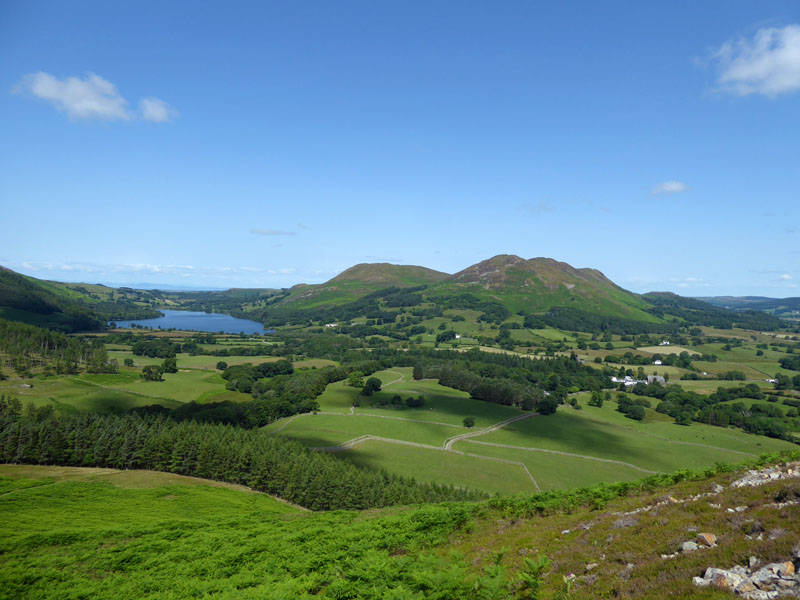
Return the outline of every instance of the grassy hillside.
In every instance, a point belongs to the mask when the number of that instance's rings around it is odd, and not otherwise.
[[[160,315],[140,300],[138,291],[131,296],[116,289],[98,285],[56,283],[25,276],[0,266],[0,318],[25,322],[31,324],[70,332],[102,329],[107,321],[124,318],[147,318]]]
[[[692,576],[701,576],[708,567],[729,568],[753,556],[763,564],[790,559],[799,533],[794,506],[782,507],[775,502],[798,502],[800,479],[790,478],[756,487],[730,486],[745,473],[710,470],[707,475],[686,472],[641,483],[559,495],[521,496],[478,504],[433,505],[363,512],[304,513],[264,495],[194,479],[156,473],[102,469],[0,466],[0,581],[0,598],[159,598],[210,597],[233,600],[249,598],[472,599],[494,600],[537,597],[543,600],[613,598],[731,598],[731,592],[692,586]],[[701,531],[717,535],[716,547],[670,556]],[[531,560],[546,555],[538,570]],[[525,581],[540,588],[535,596]]]
[[[385,263],[376,263],[372,264],[363,263],[354,266],[344,271],[324,284],[316,285],[301,284],[292,288],[290,295],[281,301],[280,305],[295,308],[313,308],[330,304],[342,304],[356,300],[372,292],[389,287],[407,288],[428,285],[445,280],[450,275],[426,267]]]
[[[637,295],[620,288],[595,269],[577,269],[565,263],[548,258],[537,258],[526,260],[514,255],[499,255],[470,267],[453,275],[448,281],[436,287],[431,293],[448,294],[468,292],[485,299],[501,301],[511,312],[544,313],[554,307],[568,307],[610,316],[653,322],[657,322],[656,318],[643,311],[650,306]]]

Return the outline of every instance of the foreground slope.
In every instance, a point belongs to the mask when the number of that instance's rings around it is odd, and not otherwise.
[[[148,473],[97,474],[95,470],[0,466],[0,598],[84,597],[99,598],[379,598],[412,599],[435,598],[491,599],[514,598],[732,598],[731,592],[693,585],[692,578],[702,576],[708,568],[746,565],[752,555],[761,565],[790,559],[800,531],[796,517],[800,494],[797,463],[779,468],[781,479],[771,480],[768,473],[757,487],[734,485],[747,473],[711,470],[705,475],[686,472],[632,484],[572,492],[496,499],[482,504],[434,505],[364,512],[303,513],[263,495],[205,485],[197,481],[146,481]],[[677,553],[685,541],[694,540],[699,532],[716,535],[715,547]],[[550,558],[536,569],[537,554]]]

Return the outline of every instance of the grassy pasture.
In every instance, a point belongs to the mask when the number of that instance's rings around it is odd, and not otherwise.
[[[454,444],[454,450],[491,457],[522,462],[528,469],[542,491],[589,486],[597,483],[639,479],[648,474],[626,466],[583,458],[532,451],[525,451],[481,444],[482,436],[471,440],[460,441]]]
[[[138,372],[125,371],[115,375],[80,375],[80,379],[98,386],[122,390],[158,398],[166,398],[182,403],[197,401],[204,393],[224,389],[225,382],[219,374],[202,370],[189,369],[180,371],[176,373],[163,373],[163,381],[156,382],[143,380],[139,377]]]
[[[470,399],[468,393],[439,385],[437,381],[427,380],[416,381],[412,379],[412,369],[407,367],[390,369],[373,374],[383,382],[384,388],[369,398],[361,397],[361,406],[354,409],[355,414],[386,416],[445,423],[461,426],[465,416],[472,416],[475,420],[475,427],[482,428],[516,415],[520,412],[512,408]],[[360,389],[348,386],[344,382],[336,382],[328,386],[325,391],[318,399],[322,411],[349,414],[354,399],[359,395]],[[394,408],[390,406],[382,407],[377,405],[380,399],[388,400],[395,394],[400,395],[404,402],[407,397],[423,395],[426,400],[422,408]],[[376,406],[370,406],[373,401]]]
[[[743,452],[755,455],[768,451],[792,448],[791,444],[730,429],[694,424],[689,427],[683,427],[655,419],[643,423],[633,421],[616,412],[614,403],[606,403],[602,409],[586,406],[582,412],[563,407],[554,415],[529,419],[514,423],[498,431],[474,438],[474,440],[517,446],[541,448],[616,460],[654,471],[670,471],[682,468],[700,468],[710,466],[718,462],[738,462],[748,457]]]
[[[530,329],[529,331],[538,337],[547,340],[556,342],[561,341],[565,338],[569,340],[573,340],[571,335],[561,330],[549,327],[538,329]]]
[[[296,440],[307,446],[316,447],[334,446],[361,436],[370,435],[435,446],[441,446],[448,438],[466,431],[463,427],[405,421],[362,415],[351,415],[307,414],[291,419],[277,422],[266,426],[263,430]]]
[[[361,443],[351,450],[334,454],[340,459],[349,461],[359,466],[372,469],[385,469],[390,472],[414,478],[418,481],[439,483],[482,490],[491,493],[511,494],[525,492],[531,493],[536,491],[530,479],[521,466],[502,462],[471,457],[452,452],[406,446],[379,441],[371,440]],[[473,451],[472,447],[459,449],[469,452]]]
[[[679,355],[683,352],[687,352],[690,354],[698,352],[698,350],[680,346],[671,345],[667,346],[652,346],[639,348],[636,350],[645,353],[666,355],[671,354]]]
[[[58,376],[40,377],[30,380],[10,379],[0,383],[0,392],[17,397],[23,402],[31,402],[36,406],[51,405],[67,411],[81,411],[104,412],[158,404],[172,409],[182,403],[201,400],[203,396],[215,392],[224,392],[224,381],[218,373],[200,370],[182,370],[175,374],[165,373],[161,382],[146,381],[140,378],[138,371],[122,368],[118,374],[83,374],[72,376]],[[27,389],[21,385],[34,385]]]
[[[126,410],[136,407],[157,404],[171,408],[178,406],[180,402],[174,399],[160,395],[154,396],[114,387],[102,387],[76,377],[55,376],[30,380],[9,379],[0,383],[0,393],[17,397],[24,403],[30,402],[36,406],[51,405],[65,412],[104,412],[116,410]],[[33,388],[21,388],[22,382],[32,384]]]
[[[748,434],[738,429],[717,427],[694,422],[689,426],[677,426],[671,417],[657,413],[651,409],[646,409],[646,417],[644,421],[636,421],[628,418],[616,410],[616,402],[604,403],[602,408],[587,406],[580,412],[582,417],[601,420],[633,430],[642,434],[668,439],[672,443],[677,442],[709,445],[736,453],[733,463],[744,459],[742,452],[758,456],[763,453],[791,449],[791,445],[776,439]]]
[[[220,357],[204,355],[193,356],[186,353],[180,353],[176,356],[178,368],[183,368],[216,370],[216,364],[220,361],[224,361],[230,366],[246,363],[259,364],[266,362],[274,362],[280,360],[282,357],[260,356],[242,356]],[[124,360],[130,357],[134,362],[134,366],[140,368],[143,366],[151,364],[163,364],[163,359],[135,355],[129,351],[110,350],[109,357],[117,360],[121,366]]]

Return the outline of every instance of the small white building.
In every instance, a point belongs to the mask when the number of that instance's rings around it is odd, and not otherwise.
[[[658,359],[657,359],[652,363],[655,365],[662,365],[662,361]]]
[[[333,328],[334,328],[338,326],[338,324],[336,323],[329,323],[324,325],[326,326],[324,327]]]
[[[671,343],[667,340],[662,340],[659,344],[659,346],[669,346],[670,344]]]

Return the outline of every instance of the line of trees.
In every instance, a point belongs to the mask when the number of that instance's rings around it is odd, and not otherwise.
[[[259,491],[270,493],[313,510],[348,509],[363,509],[403,504],[479,499],[485,496],[481,493],[445,485],[417,483],[413,480],[379,471],[364,470],[326,454],[309,450],[295,442],[267,435],[262,432],[233,427],[134,415],[116,416],[88,415],[56,418],[51,411],[28,407],[20,413],[6,401],[0,401],[0,462],[13,463],[156,470],[244,485]]]
[[[117,371],[116,361],[109,359],[102,340],[95,338],[88,340],[84,338],[69,336],[63,333],[14,321],[0,319],[0,367],[9,367],[21,375],[29,375],[31,370],[39,368],[59,374],[76,374],[83,368],[92,373],[112,373]]]

